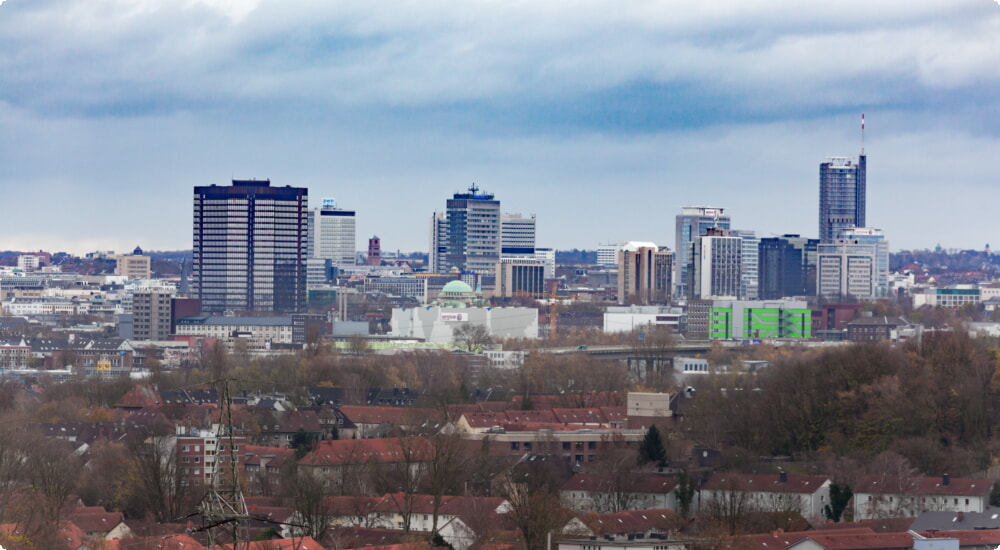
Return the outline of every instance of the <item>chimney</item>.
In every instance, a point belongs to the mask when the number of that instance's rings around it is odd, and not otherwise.
[[[945,473],[942,478],[942,485],[945,486],[949,486],[950,484],[950,478],[949,474]]]
[[[964,518],[964,514],[962,511],[958,511],[957,514],[956,521],[958,522],[962,522]]]
[[[779,474],[779,479],[781,483],[787,483],[787,472],[783,471],[782,470]]]

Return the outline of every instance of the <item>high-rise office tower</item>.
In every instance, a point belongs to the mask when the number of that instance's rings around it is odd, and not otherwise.
[[[876,262],[874,268],[875,297],[883,297],[888,294],[889,284],[889,243],[881,229],[858,227],[842,230],[837,237],[858,243],[874,245],[876,249]]]
[[[877,271],[879,244],[863,243],[855,239],[834,239],[833,243],[819,243],[818,248],[818,273],[817,291],[820,297],[827,301],[839,301],[847,299],[870,300],[877,296]]]
[[[688,278],[687,274],[688,264],[688,252],[695,237],[706,234],[709,227],[730,228],[730,217],[726,215],[723,208],[709,207],[683,207],[681,214],[676,216],[675,235],[675,253],[673,282],[674,286],[674,296],[683,297],[688,295],[687,288]]]
[[[502,213],[500,221],[501,225],[501,258],[513,258],[530,259],[535,257],[535,236],[536,220],[535,215],[525,216],[517,214]]]
[[[535,216],[525,217],[518,214],[500,214],[500,201],[495,199],[493,194],[483,192],[473,184],[466,193],[455,193],[447,202],[446,212],[436,213],[431,217],[429,267],[430,271],[441,273],[455,268],[461,271],[493,275],[500,258],[534,258]]]
[[[729,230],[720,228],[708,228],[705,235],[696,236],[689,246],[687,277],[687,299],[692,300],[701,300],[724,297],[738,298],[742,290],[742,260],[743,238],[732,235]]]
[[[172,289],[162,287],[158,288],[145,287],[134,291],[132,295],[133,327],[133,337],[137,340],[167,340],[171,332],[171,326],[172,322],[171,309],[174,293]]]
[[[790,297],[816,296],[817,254],[818,239],[803,238],[798,235],[785,235],[781,237],[765,238],[760,240],[758,257],[759,297],[765,301]]]
[[[853,163],[850,158],[832,157],[820,165],[819,216],[819,238],[821,243],[832,243],[841,231],[848,228],[865,226],[866,194],[866,157],[862,151],[857,163]]]
[[[430,221],[430,239],[428,259],[428,272],[433,273],[440,273],[447,269],[444,265],[447,252],[447,212],[435,212]]]
[[[339,267],[356,265],[356,221],[355,211],[337,208],[335,200],[327,198],[322,200],[322,208],[310,210],[308,214],[308,248],[307,257],[311,259],[329,259],[333,265]]]
[[[759,272],[759,247],[760,239],[753,230],[730,230],[731,235],[742,238],[741,263],[741,291],[738,297],[742,300],[758,300]]]
[[[304,310],[306,303],[306,258],[308,223],[307,188],[271,187],[269,180],[233,180],[231,186],[199,186],[194,188],[193,265],[191,285],[195,297],[200,298],[204,313],[221,313],[228,310],[268,313],[289,313]]]
[[[661,248],[650,242],[627,242],[618,250],[618,304],[647,305],[658,303],[669,303],[671,288],[671,276],[674,253],[665,247]]]

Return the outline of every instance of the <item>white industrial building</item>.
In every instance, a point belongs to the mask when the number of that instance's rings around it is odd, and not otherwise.
[[[412,308],[393,308],[391,320],[391,335],[395,337],[420,339],[433,344],[448,344],[452,342],[455,328],[470,324],[484,325],[488,329],[491,336],[495,338],[538,338],[538,310],[533,308],[446,307],[438,306],[427,306]]]

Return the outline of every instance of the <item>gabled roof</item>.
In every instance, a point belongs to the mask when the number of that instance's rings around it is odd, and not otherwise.
[[[277,425],[277,429],[274,424],[267,424],[262,426],[262,432],[294,433],[301,429],[306,432],[317,433],[322,431],[318,414],[314,411],[304,411],[297,410],[293,411],[286,411],[278,414]]]
[[[535,422],[552,423],[560,422],[555,413],[551,410],[531,410],[527,411],[519,410],[509,410],[505,412],[507,419],[512,422],[521,423]]]
[[[371,462],[380,463],[393,463],[411,461],[421,461],[430,455],[431,450],[428,441],[423,438],[415,437],[413,438],[362,439],[356,440],[328,440],[320,441],[317,447],[305,455],[297,464],[312,466],[335,466],[353,464],[362,464]]]
[[[441,502],[438,514],[458,517],[478,511],[496,514],[505,503],[505,499],[498,497],[484,497],[450,496],[446,495],[441,497]],[[382,496],[374,506],[373,511],[380,512],[397,512],[403,509],[407,501],[407,496],[403,493],[395,493]],[[413,513],[426,514],[433,514],[434,496],[423,494],[409,495],[410,508]]]
[[[122,408],[132,408],[155,407],[161,406],[164,402],[162,397],[155,387],[150,385],[136,385],[124,395],[116,406]]]
[[[556,417],[557,421],[570,424],[606,424],[607,420],[600,408],[554,408],[552,411]]]
[[[743,550],[782,550],[808,537],[823,534],[871,534],[875,532],[868,528],[844,528],[830,532],[826,530],[786,532],[779,530],[774,532],[762,534],[738,536],[731,539],[731,546]],[[842,524],[847,527],[852,524]]]
[[[99,511],[83,511],[85,512],[74,511],[70,513],[67,519],[72,522],[87,534],[102,533],[107,533],[123,522],[123,514],[120,512],[108,512],[103,510]]]
[[[329,546],[339,548],[357,548],[367,546],[376,546],[396,544],[400,542],[404,535],[402,530],[336,526],[328,529],[322,538]]]
[[[985,497],[989,495],[993,483],[990,479],[976,478],[956,478],[948,476],[903,478],[875,476],[868,476],[858,483],[855,494],[865,493],[876,494],[902,494],[936,496],[954,496]]]
[[[830,481],[827,476],[808,476],[788,474],[784,482],[780,475],[766,474],[752,474],[714,473],[705,483],[701,489],[713,491],[739,490],[757,492],[812,494],[819,490],[824,484]]]
[[[363,406],[345,405],[338,408],[342,413],[355,424],[367,424],[374,425],[386,423],[395,426],[406,426],[421,422],[426,418],[433,418],[440,415],[435,411],[428,409],[373,406]]]
[[[570,491],[605,492],[612,481],[612,474],[596,474],[576,473],[563,485],[562,490]],[[674,476],[649,474],[637,477],[633,493],[645,493],[668,494],[674,490],[678,483],[678,478]]]
[[[641,510],[631,510],[607,514],[601,514],[585,522],[597,535],[612,534],[621,534],[644,533],[652,531],[660,532],[669,530],[676,522],[676,513],[669,509],[645,509]]]

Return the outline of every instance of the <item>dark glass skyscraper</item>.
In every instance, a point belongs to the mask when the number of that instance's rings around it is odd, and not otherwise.
[[[192,290],[200,300],[205,313],[221,313],[227,310],[266,313],[290,313],[304,310],[306,305],[306,261],[308,229],[307,188],[271,187],[269,180],[232,180],[232,186],[202,186],[194,188],[193,250]]]
[[[841,230],[856,227],[866,227],[865,215],[866,203],[866,156],[861,153],[856,164],[847,158],[841,157],[828,158],[820,167],[819,238],[822,243],[832,243],[838,236]]]
[[[758,261],[758,285],[760,299],[769,300],[791,297],[811,296],[816,294],[817,252],[818,240],[803,238],[796,235],[786,235],[782,237],[766,238],[760,239]]]

